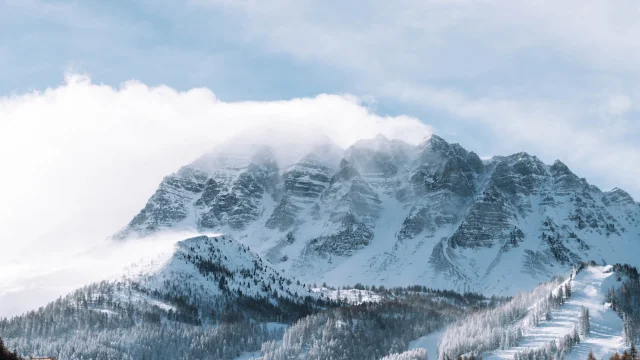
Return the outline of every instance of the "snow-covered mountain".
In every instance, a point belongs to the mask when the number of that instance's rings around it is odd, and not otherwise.
[[[261,255],[275,267],[308,282],[327,282],[334,284],[374,283],[389,285],[427,284],[435,287],[498,293],[514,293],[567,270],[580,261],[593,259],[607,263],[622,262],[639,265],[635,255],[640,248],[640,206],[621,188],[603,192],[575,174],[560,160],[549,166],[526,152],[483,161],[474,153],[434,135],[417,145],[380,136],[357,142],[344,150],[327,138],[321,137],[267,142],[268,137],[238,137],[166,177],[138,215],[114,237],[121,239],[183,229],[229,234]]]

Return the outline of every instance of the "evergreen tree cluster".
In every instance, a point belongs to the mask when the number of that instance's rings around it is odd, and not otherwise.
[[[418,293],[410,291],[391,295],[376,303],[366,303],[332,309],[303,318],[286,331],[281,341],[265,342],[262,347],[262,360],[306,359],[313,360],[336,359],[364,360],[379,359],[390,354],[390,359],[423,359],[423,352],[406,352],[409,342],[439,329],[466,314],[486,308],[486,301],[473,302],[473,295],[466,300],[470,306],[461,307],[434,294]]]
[[[589,310],[583,306],[581,308],[581,313],[579,319],[578,324],[580,335],[584,336],[585,337],[589,335],[590,331],[590,325]]]
[[[389,354],[400,357],[421,358],[414,352],[404,353],[410,341],[441,328],[466,314],[505,302],[502,298],[487,299],[477,294],[460,294],[415,286],[382,290],[379,301],[350,305],[319,296],[299,295],[298,302],[289,297],[251,297],[232,290],[209,298],[180,278],[163,280],[159,288],[146,287],[140,278],[101,282],[84,287],[37,310],[9,319],[0,320],[0,330],[10,346],[23,355],[52,355],[62,359],[233,359],[243,352],[263,350],[265,359],[285,359],[284,354],[292,354],[311,359],[378,359]],[[287,330],[282,326],[266,325],[296,323]],[[229,284],[238,283],[230,276]]]
[[[628,345],[640,343],[640,280],[637,268],[629,265],[615,264],[612,269],[615,273],[617,280],[622,283],[616,288],[612,286],[608,293],[608,301],[611,305],[612,309],[623,319],[623,333],[625,341]]]
[[[54,355],[61,359],[157,359],[161,358],[180,359],[231,359],[237,357],[242,351],[258,351],[263,342],[281,338],[283,330],[270,328],[245,315],[253,312],[241,312],[237,308],[233,314],[217,310],[225,307],[226,299],[217,299],[197,307],[185,301],[185,297],[174,296],[181,301],[169,302],[174,306],[168,310],[161,307],[151,299],[142,301],[134,300],[140,293],[131,292],[132,299],[120,300],[116,299],[127,286],[122,283],[112,284],[103,282],[79,290],[44,307],[21,316],[0,320],[0,330],[9,345],[24,356],[37,354]],[[271,308],[271,312],[262,313],[263,318],[282,319],[281,314]]]
[[[538,285],[532,292],[518,294],[509,301],[497,307],[479,311],[449,326],[445,332],[439,348],[439,360],[454,359],[461,354],[471,354],[476,356],[485,352],[500,349],[508,349],[518,344],[527,328],[536,327],[540,322],[551,318],[551,310],[562,305],[571,294],[570,280],[565,282],[563,278],[557,277],[548,282]]]
[[[517,352],[514,355],[514,360],[551,360],[564,359],[574,346],[580,343],[581,339],[578,333],[578,328],[576,327],[571,334],[567,334],[558,341],[553,340],[546,344],[545,347],[536,349],[529,349]]]

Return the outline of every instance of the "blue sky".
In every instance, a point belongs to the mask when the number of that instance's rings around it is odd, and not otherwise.
[[[547,2],[479,0],[320,1],[300,0],[138,0],[128,1],[0,0],[0,96],[11,97],[62,85],[68,72],[88,74],[94,83],[116,87],[133,78],[149,86],[166,85],[181,92],[202,86],[210,89],[217,98],[227,102],[283,100],[315,96],[319,94],[349,94],[366,99],[368,108],[381,115],[409,115],[431,126],[437,134],[486,156],[526,151],[537,155],[547,162],[560,158],[578,173],[604,189],[619,185],[640,199],[637,165],[640,161],[640,125],[638,121],[640,50],[636,40],[640,37],[640,5],[634,0],[605,0]]]

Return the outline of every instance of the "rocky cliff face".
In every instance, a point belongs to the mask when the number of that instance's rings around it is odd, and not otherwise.
[[[312,144],[303,152],[283,162],[281,144],[237,147],[208,154],[165,178],[141,212],[115,237],[121,239],[186,228],[232,235],[261,254],[277,268],[295,273],[308,281],[328,281],[339,284],[360,282],[404,285],[418,283],[437,287],[509,293],[566,270],[578,261],[594,259],[598,261],[638,263],[635,255],[640,249],[640,205],[621,189],[603,192],[575,174],[559,160],[548,166],[534,156],[522,153],[482,161],[476,154],[434,135],[417,146],[378,136],[374,139],[360,140],[344,151],[327,139]]]

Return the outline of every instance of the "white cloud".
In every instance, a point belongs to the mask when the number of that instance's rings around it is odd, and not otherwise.
[[[99,242],[126,224],[144,204],[162,178],[243,129],[264,125],[293,129],[320,129],[344,147],[359,138],[372,137],[379,133],[415,142],[430,134],[430,128],[416,119],[404,116],[392,117],[377,116],[352,96],[327,95],[283,101],[233,103],[220,101],[210,90],[203,88],[180,92],[166,86],[150,87],[135,81],[127,82],[119,88],[94,84],[85,76],[69,75],[65,84],[53,89],[0,98],[0,163],[4,169],[0,181],[0,231],[3,250],[0,261],[24,252],[66,252]]]
[[[203,88],[180,92],[166,86],[150,87],[134,80],[116,88],[92,83],[88,77],[68,74],[65,84],[53,89],[0,98],[0,163],[4,171],[0,181],[0,316],[10,316],[41,305],[82,285],[106,277],[140,256],[154,254],[185,235],[122,247],[106,245],[105,239],[127,223],[142,207],[163,177],[246,129],[259,129],[265,127],[290,133],[323,132],[345,148],[356,140],[381,134],[417,143],[432,132],[430,127],[413,118],[404,116],[388,117],[375,115],[359,99],[352,96],[327,95],[273,102],[222,102],[208,89]],[[112,253],[104,262],[106,252]]]

